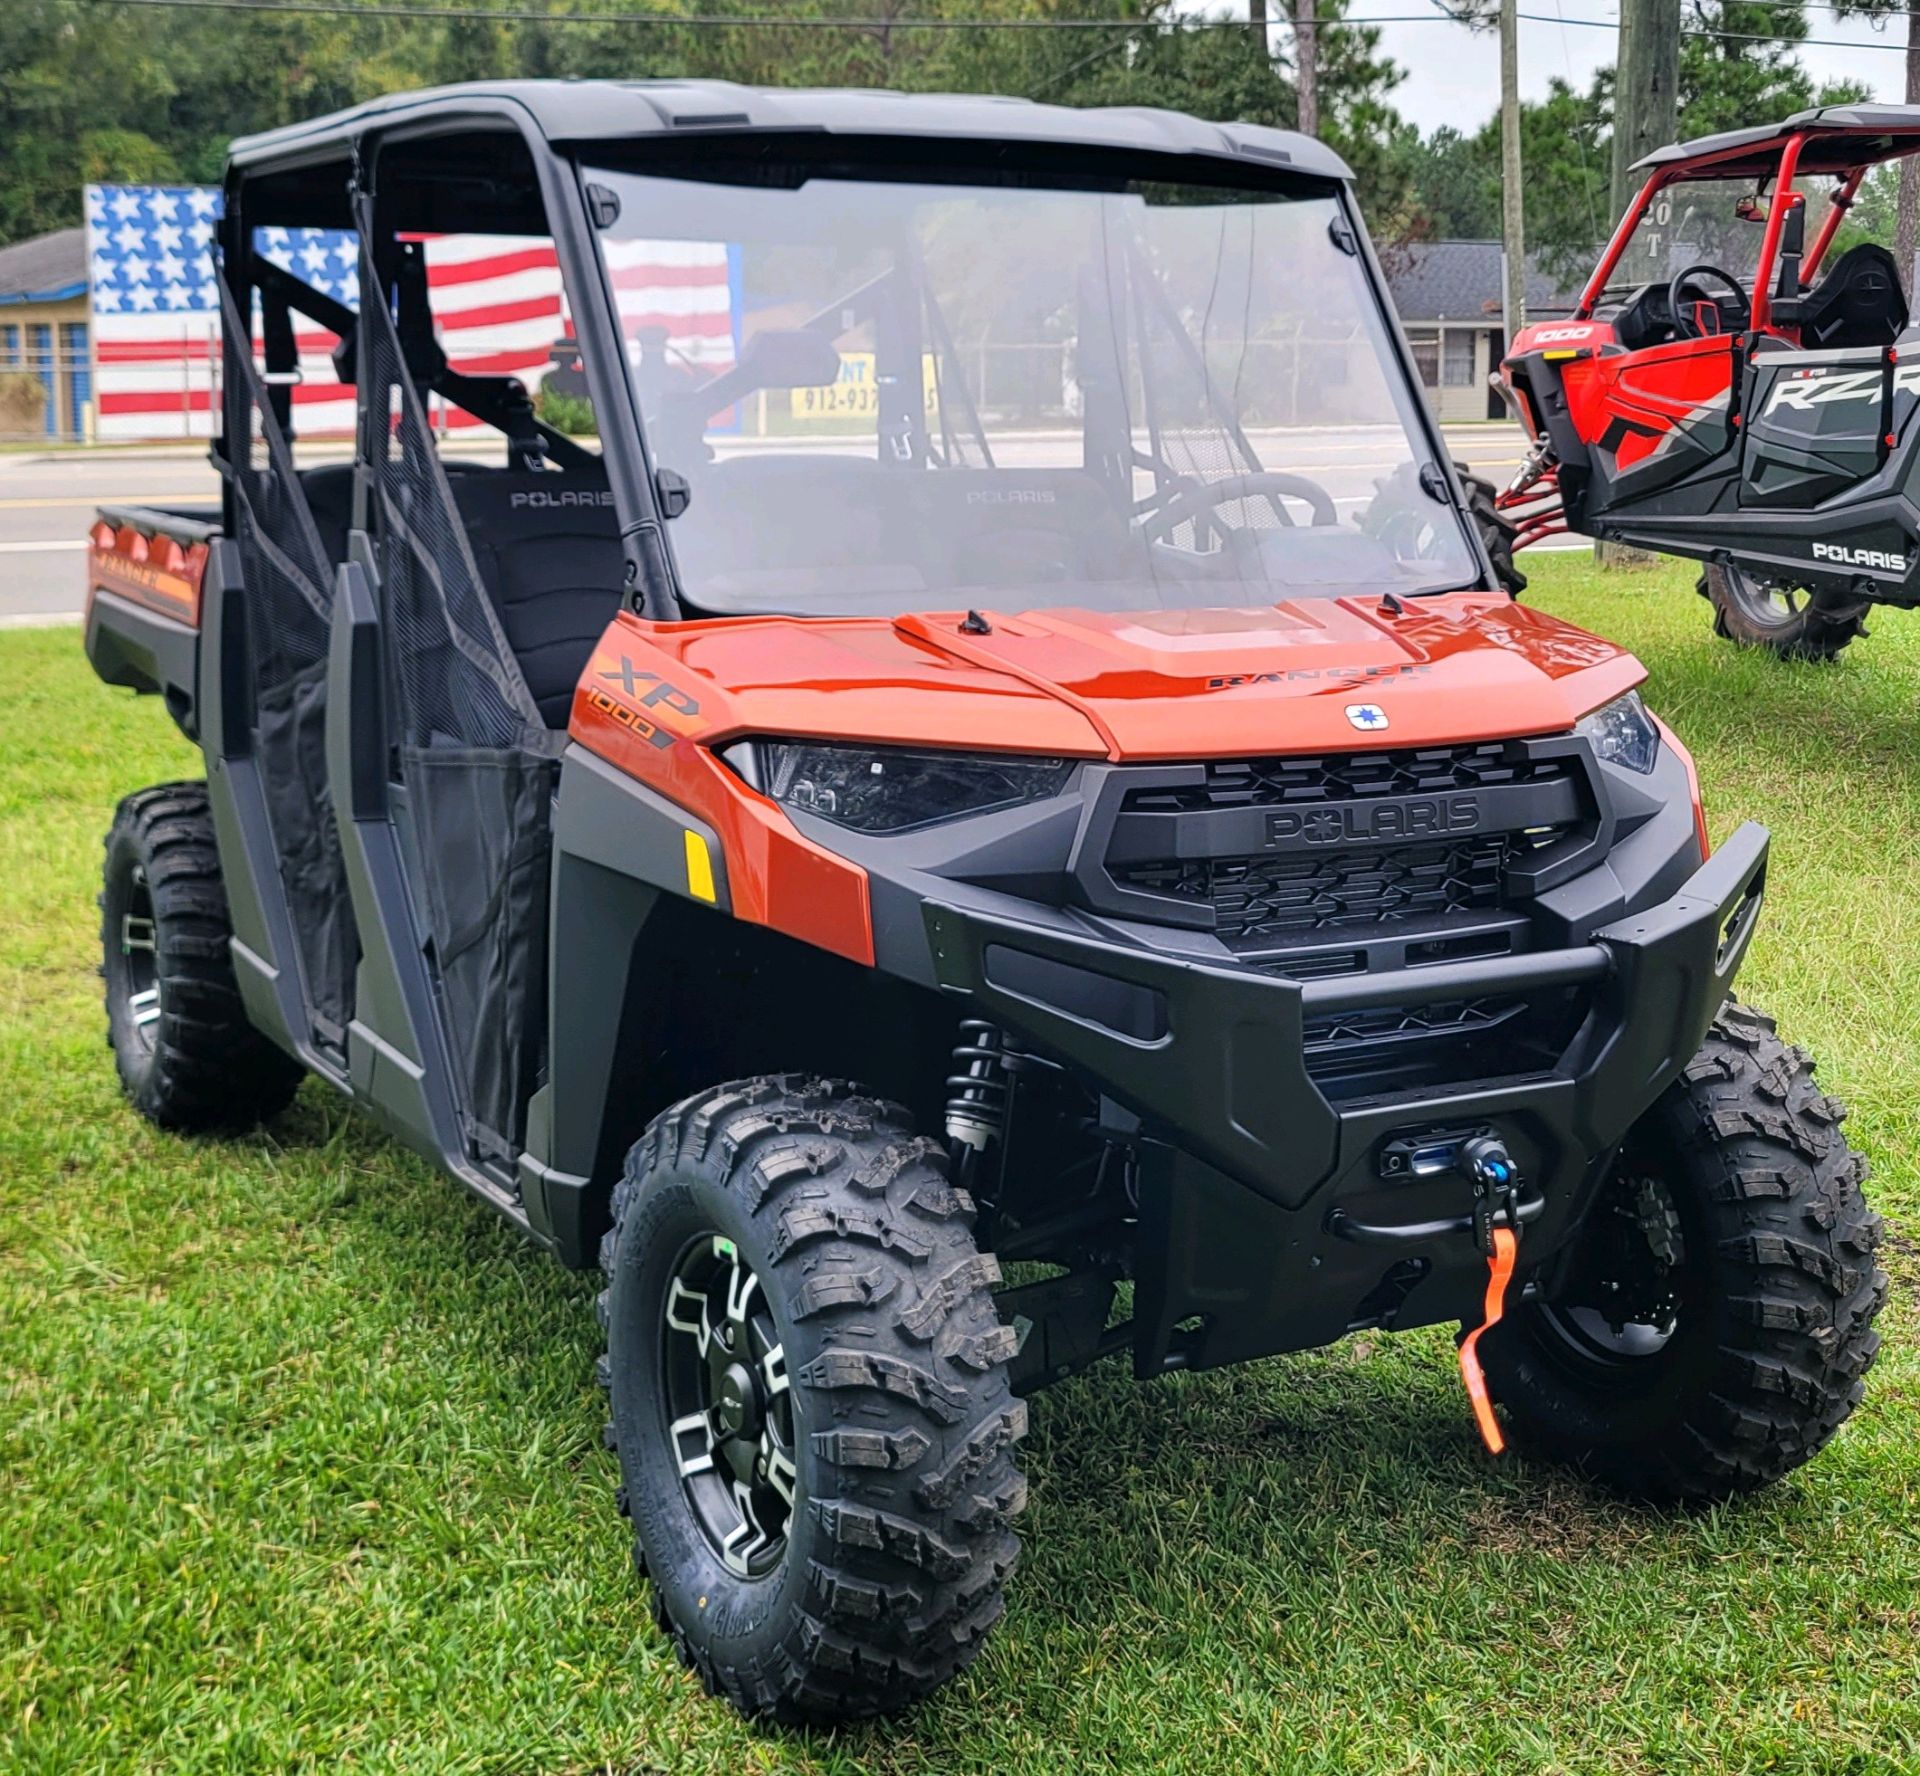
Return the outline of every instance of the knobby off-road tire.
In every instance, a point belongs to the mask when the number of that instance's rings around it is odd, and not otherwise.
[[[1715,564],[1706,568],[1695,589],[1713,605],[1715,634],[1738,644],[1765,648],[1787,661],[1820,661],[1833,659],[1857,637],[1866,634],[1867,602],[1796,590],[1778,597],[1764,585],[1734,566]]]
[[[286,1108],[304,1071],[248,1023],[230,960],[231,927],[205,785],[182,781],[140,791],[121,802],[105,841],[104,881],[101,896],[104,995],[110,1044],[124,1089],[138,1111],[162,1128],[188,1132],[249,1126]]]
[[[966,1667],[1003,1611],[1002,1590],[1019,1557],[1012,1523],[1027,1493],[1011,1451],[1027,1420],[1006,1379],[1016,1336],[1000,1322],[990,1291],[999,1267],[973,1244],[971,1200],[948,1183],[942,1147],[913,1135],[904,1111],[846,1084],[792,1074],[720,1085],[661,1114],[629,1155],[600,1255],[608,1286],[599,1301],[609,1347],[602,1365],[637,1563],[651,1582],[655,1618],[703,1684],[750,1716],[821,1723],[886,1713],[911,1704]],[[758,1403],[762,1456],[791,1450],[791,1503],[776,1560],[756,1532],[733,1543],[733,1557],[766,1568],[746,1577],[730,1566],[710,1471],[699,1471],[706,1426],[686,1427],[688,1374],[718,1361],[716,1340],[744,1359]],[[737,1294],[751,1305],[704,1342],[685,1328],[716,1321],[719,1297]],[[750,1485],[759,1528],[779,1515],[778,1495]],[[711,1459],[752,1461],[731,1441]]]
[[[1528,587],[1528,577],[1515,565],[1513,545],[1517,527],[1500,513],[1496,505],[1497,489],[1491,481],[1472,474],[1466,465],[1456,461],[1455,467],[1467,497],[1469,512],[1492,561],[1499,586],[1515,598]]]
[[[1880,1341],[1873,1323],[1886,1298],[1887,1279],[1873,1258],[1882,1227],[1861,1193],[1867,1163],[1842,1138],[1843,1105],[1818,1091],[1806,1052],[1778,1041],[1771,1018],[1729,1001],[1693,1062],[1629,1136],[1610,1187],[1579,1238],[1604,1250],[1607,1216],[1624,1217],[1626,1248],[1640,1238],[1669,1252],[1665,1274],[1678,1310],[1665,1344],[1628,1354],[1598,1348],[1598,1315],[1579,1326],[1575,1298],[1596,1293],[1571,1277],[1556,1303],[1526,1303],[1482,1341],[1489,1385],[1526,1444],[1630,1495],[1666,1500],[1719,1498],[1764,1486],[1806,1461],[1830,1439],[1859,1402]]]

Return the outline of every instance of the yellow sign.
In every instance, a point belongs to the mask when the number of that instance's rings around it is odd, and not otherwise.
[[[791,417],[802,422],[853,418],[872,418],[877,415],[879,400],[875,360],[873,353],[846,353],[841,356],[839,377],[833,384],[793,388],[789,391]],[[925,410],[932,413],[938,406],[938,387],[934,356],[930,353],[923,356],[923,394]]]

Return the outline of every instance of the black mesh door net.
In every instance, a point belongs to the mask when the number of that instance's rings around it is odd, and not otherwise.
[[[415,375],[434,366],[409,365],[389,297],[368,254],[371,228],[362,208],[363,346],[379,593],[394,741],[420,865],[420,900],[470,1143],[478,1156],[508,1163],[521,1143],[525,1106],[544,1064],[547,890],[550,806],[563,735],[547,730],[487,595],[439,455]],[[424,281],[417,243],[400,244],[400,274]],[[423,335],[422,351],[435,352],[428,328],[408,328]]]
[[[252,694],[251,747],[266,807],[312,1025],[321,1045],[343,1056],[360,950],[325,765],[326,675],[334,567],[324,547],[270,389],[252,358],[251,331],[223,274],[219,281],[226,343],[225,359],[233,390],[225,452],[215,458],[233,494],[234,536],[244,582],[243,625]]]

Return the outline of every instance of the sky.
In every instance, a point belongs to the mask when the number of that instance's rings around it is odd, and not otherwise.
[[[1432,10],[1435,22],[1383,23],[1382,48],[1406,74],[1390,99],[1400,113],[1425,131],[1447,123],[1470,133],[1496,111],[1498,99],[1497,43],[1493,35],[1472,33],[1444,18],[1430,0],[1353,0],[1352,19],[1397,19]],[[1520,80],[1524,98],[1543,97],[1555,75],[1583,89],[1595,70],[1615,59],[1618,12],[1611,0],[1520,0]],[[1802,46],[1799,57],[1817,82],[1845,78],[1870,84],[1878,98],[1898,102],[1903,91],[1904,16],[1879,33],[1866,23],[1837,19],[1825,6],[1807,5],[1810,38],[1840,40],[1839,46]]]

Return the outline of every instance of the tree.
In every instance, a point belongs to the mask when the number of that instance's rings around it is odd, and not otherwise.
[[[1890,17],[1904,12],[1907,20],[1904,91],[1906,104],[1920,104],[1920,0],[1849,0],[1834,0],[1834,12],[1841,17],[1866,17],[1881,26]],[[1920,160],[1910,156],[1900,163],[1893,250],[1900,276],[1910,298],[1913,294],[1915,252],[1920,240]]]
[[[1298,123],[1291,45],[1274,48],[1251,32],[1215,29],[1156,9],[1153,22],[1044,96],[1072,104],[1165,106],[1206,117],[1293,127]],[[1320,111],[1318,135],[1354,168],[1363,206],[1371,213],[1397,210],[1405,200],[1401,161],[1392,148],[1396,134],[1404,128],[1388,97],[1404,76],[1398,66],[1379,54],[1380,31],[1345,21],[1346,0],[1318,0],[1314,32]]]
[[[604,0],[594,22],[556,23],[525,15],[476,20],[473,1],[412,0],[421,9],[448,4],[447,19],[260,10],[246,13],[102,5],[97,0],[0,0],[0,242],[78,221],[84,181],[217,178],[231,136],[278,126],[408,86],[501,76],[711,76],[767,85],[836,84],[1001,92],[1067,103],[1168,104],[1206,116],[1291,125],[1297,120],[1291,31],[1278,51],[1250,33],[1176,19],[1172,0],[861,0],[780,0],[781,26],[737,26],[738,0],[681,0],[672,13],[638,0]],[[1365,203],[1393,210],[1405,188],[1389,146],[1404,127],[1388,102],[1400,71],[1379,54],[1378,32],[1345,22],[1346,0],[1318,0],[1314,29],[1322,137],[1356,167]],[[1112,21],[1112,30],[915,30],[910,19],[980,17]],[[857,29],[819,29],[805,21],[855,13],[872,22]],[[630,18],[603,16],[630,5]]]
[[[1871,96],[1868,89],[1845,82],[1818,88],[1797,58],[1797,44],[1809,34],[1805,8],[1795,0],[1691,0],[1686,19],[1692,33],[1682,37],[1679,86],[1680,135],[1684,139],[1769,122],[1818,103],[1840,103]]]

